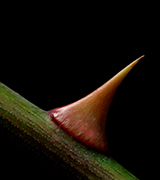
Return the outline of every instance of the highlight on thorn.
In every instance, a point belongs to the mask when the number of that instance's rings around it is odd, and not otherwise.
[[[108,146],[106,134],[106,121],[109,108],[115,93],[117,89],[123,80],[129,72],[144,56],[144,55],[134,61],[123,69],[108,81],[100,87],[88,95],[81,99],[75,102],[65,106],[51,110],[48,112],[50,115],[52,120],[60,125],[62,129],[72,136],[88,146],[95,148],[99,150],[106,151],[108,150]]]

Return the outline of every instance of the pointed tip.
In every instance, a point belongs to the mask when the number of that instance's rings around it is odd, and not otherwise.
[[[141,56],[135,60],[123,69],[118,73],[117,74],[115,77],[118,77],[122,79],[123,81],[124,78],[136,64],[146,55],[143,55]],[[119,82],[121,82],[120,80]],[[121,75],[123,76],[120,76]]]
[[[134,61],[133,62],[134,66],[135,65],[144,57],[146,56],[144,55],[141,56]]]
[[[139,61],[138,62],[144,57],[146,56],[144,55],[141,56],[135,60]]]

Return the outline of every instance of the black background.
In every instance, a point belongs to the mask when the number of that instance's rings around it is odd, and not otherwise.
[[[109,13],[94,10],[90,12],[87,10],[76,10],[72,11],[65,9],[65,6],[59,6],[58,10],[35,6],[27,8],[9,9],[4,13],[2,18],[1,49],[0,72],[0,81],[24,97],[44,110],[48,110],[65,105],[80,99],[100,86],[123,68],[141,55],[146,55],[134,68],[128,75],[120,86],[114,98],[108,115],[107,126],[107,134],[110,147],[110,155],[128,170],[141,179],[146,179],[150,177],[157,176],[156,169],[158,169],[156,162],[158,159],[158,138],[159,134],[158,129],[158,83],[159,81],[157,68],[158,64],[158,57],[156,49],[157,37],[156,33],[157,29],[156,24],[150,16],[145,12],[141,12],[137,10],[139,16],[135,17],[135,11],[132,12],[130,17],[128,17],[128,12],[120,14]],[[6,161],[13,166],[14,162],[24,158],[24,152],[17,147],[16,143],[12,142],[7,147],[11,146],[12,150],[11,154],[6,156]],[[30,161],[34,164],[39,163],[39,160],[30,157]],[[6,143],[2,144],[4,154]],[[32,170],[28,166],[28,171]],[[16,154],[17,158],[13,158]]]

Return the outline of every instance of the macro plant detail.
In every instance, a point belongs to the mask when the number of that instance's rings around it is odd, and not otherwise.
[[[108,147],[106,135],[106,123],[108,111],[113,98],[116,91],[119,86],[125,77],[129,72],[139,61],[143,56],[139,58],[122,70],[116,75],[103,85],[99,88],[85,97],[73,103],[63,107],[54,109],[48,112],[53,120],[54,121],[58,123],[61,127],[74,137],[76,138],[87,145],[103,151],[107,151]]]
[[[138,179],[126,170],[113,159],[105,154],[103,153],[109,150],[106,134],[106,126],[107,116],[111,102],[117,89],[123,80],[130,71],[140,60],[143,56],[142,56],[122,70],[102,86],[85,97],[71,104],[58,108],[53,109],[49,111],[45,111],[30,102],[0,82],[0,126],[15,134],[17,134],[35,150],[36,152],[37,146],[39,150],[43,149],[41,153],[50,154],[48,158],[52,157],[53,161],[53,172],[56,172],[55,168],[60,167],[65,174],[69,174],[77,179]]]

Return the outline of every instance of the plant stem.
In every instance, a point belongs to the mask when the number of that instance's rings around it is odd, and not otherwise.
[[[56,124],[51,120],[47,112],[34,105],[10,89],[6,86],[0,82],[0,126],[8,129],[8,131],[13,131],[13,133],[19,133],[19,135],[25,141],[32,145],[33,143],[33,148],[38,146],[42,149],[44,153],[48,154],[48,156],[52,156],[55,161],[53,163],[56,167],[58,166],[62,169],[64,173],[69,174],[67,173],[73,174],[76,179],[114,179],[122,180],[127,179],[131,180],[133,179],[138,179],[126,170],[114,160],[112,158],[84,145],[71,137],[67,134]],[[54,176],[54,167],[53,169],[53,178]]]

